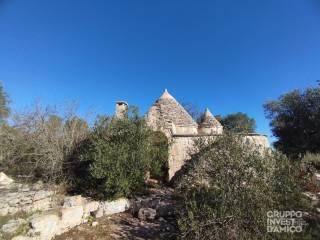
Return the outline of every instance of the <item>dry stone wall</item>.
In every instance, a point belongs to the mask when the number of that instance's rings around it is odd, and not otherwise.
[[[10,214],[14,214],[18,212],[33,212],[39,210],[44,211],[42,210],[47,210],[51,208],[54,202],[53,194],[54,196],[54,191],[46,189],[39,189],[43,187],[40,185],[34,185],[32,186],[20,184],[14,184],[14,186],[7,188],[2,187],[0,190],[0,216],[4,216]]]
[[[85,198],[80,195],[74,196],[65,196],[59,201],[56,197],[56,191],[44,188],[42,184],[28,185],[15,183],[11,181],[7,181],[9,178],[4,181],[0,182],[0,211],[2,218],[4,215],[8,219],[0,228],[0,239],[5,239],[24,240],[28,239],[33,240],[48,240],[67,231],[76,226],[89,221],[89,219],[96,218],[126,211],[130,208],[131,204],[128,199],[122,198],[112,201],[95,201]],[[23,229],[23,232],[18,237],[15,231]]]

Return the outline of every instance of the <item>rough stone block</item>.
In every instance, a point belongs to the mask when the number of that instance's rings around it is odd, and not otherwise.
[[[50,191],[41,190],[37,192],[36,193],[34,196],[33,201],[35,201],[46,198],[54,194],[52,193],[54,192]]]
[[[18,212],[19,210],[19,208],[15,207],[9,207],[8,210],[8,214],[14,214]]]
[[[27,233],[32,237],[39,237],[39,239],[44,240],[49,240],[59,232],[59,217],[55,214],[48,214],[46,215],[37,216],[31,220],[31,227],[32,229]]]
[[[156,215],[156,210],[151,208],[142,208],[139,210],[138,217],[139,219],[143,221],[153,221],[155,219]]]
[[[70,196],[65,198],[64,200],[63,207],[68,207],[81,206],[85,203],[85,199],[80,195],[75,195],[77,196]]]
[[[46,198],[44,199],[43,199],[36,201],[31,204],[27,205],[21,207],[22,210],[26,212],[30,212],[40,210],[42,211],[47,210],[51,208],[51,199],[47,198]]]
[[[11,239],[12,240],[40,240],[40,238],[38,237],[32,237],[24,236],[18,235],[20,236],[17,236]]]
[[[64,208],[60,209],[61,217],[60,227],[62,231],[63,232],[69,230],[69,229],[78,225],[82,223],[82,218],[84,213],[83,208],[82,206],[73,206],[75,207]]]
[[[97,210],[99,207],[99,202],[95,201],[93,201],[86,203],[84,206],[84,212],[88,214],[92,213],[93,212],[97,211]]]
[[[130,202],[128,199],[122,198],[114,201],[108,201],[104,202],[104,215],[109,215],[126,211],[127,210],[130,208]]]
[[[23,219],[19,218],[17,219],[12,219],[8,221],[5,225],[3,225],[1,229],[3,233],[7,234],[11,234],[15,233],[18,228],[22,225],[27,223],[27,221]]]
[[[318,187],[320,187],[320,173],[314,173],[312,177],[312,183],[316,185]]]
[[[102,203],[100,203],[98,208],[94,213],[95,218],[99,218],[103,216],[104,214],[104,204]]]
[[[9,212],[9,206],[7,205],[3,207],[0,209],[0,216],[4,216],[8,214]]]
[[[20,201],[20,199],[18,198],[14,198],[16,199],[12,199],[12,200],[8,202],[9,206],[13,206],[17,205]]]
[[[9,185],[14,182],[14,180],[7,176],[5,173],[1,172],[0,173],[0,185]]]

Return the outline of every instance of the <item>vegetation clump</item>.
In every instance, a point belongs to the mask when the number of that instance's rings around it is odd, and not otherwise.
[[[73,110],[68,111],[63,115],[58,115],[57,111],[49,108],[44,108],[40,106],[36,106],[33,110],[23,113],[17,113],[12,118],[13,123],[11,126],[4,124],[0,126],[0,171],[3,171],[18,178],[22,178],[25,181],[33,181],[42,180],[46,182],[60,182],[65,179],[64,170],[64,164],[74,150],[82,140],[86,138],[89,129],[87,123],[83,120],[75,115]]]
[[[240,112],[237,113],[229,114],[225,116],[220,119],[220,122],[223,126],[225,130],[230,131],[234,133],[254,133],[256,128],[256,123],[254,119],[249,117],[247,114]]]
[[[308,88],[302,91],[300,90],[295,90],[280,96],[278,100],[267,102],[264,106],[267,117],[271,120],[270,124],[273,134],[277,139],[274,144],[277,149],[291,157],[292,159],[299,160],[308,152],[313,153],[320,153],[320,147],[320,87],[315,87],[311,88]]]
[[[178,180],[177,191],[182,198],[183,207],[178,212],[179,217],[178,222],[181,239],[273,239],[278,236],[282,239],[290,238],[290,234],[281,234],[275,235],[267,233],[267,212],[275,209],[279,211],[304,209],[304,202],[297,183],[298,169],[292,165],[284,155],[276,152],[266,152],[262,153],[247,147],[239,137],[232,134],[226,134],[218,138],[206,140],[201,139],[195,142],[196,153],[192,155],[185,168],[185,174]]]
[[[168,147],[161,136],[152,132],[146,125],[144,119],[139,117],[136,109],[131,109],[127,118],[119,118],[100,116],[96,122],[92,131],[79,149],[79,154],[75,157],[73,185],[76,190],[86,194],[100,198],[109,198],[135,195],[145,190],[145,182],[148,171],[153,175],[160,176],[164,173],[165,164],[168,154]]]

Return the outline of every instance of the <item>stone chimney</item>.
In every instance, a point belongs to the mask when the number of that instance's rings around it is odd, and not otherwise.
[[[128,103],[124,101],[117,101],[116,104],[116,108],[115,117],[120,119],[125,117],[127,113],[128,107]]]

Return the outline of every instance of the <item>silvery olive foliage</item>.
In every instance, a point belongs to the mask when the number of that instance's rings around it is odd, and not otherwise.
[[[291,238],[291,234],[281,234],[276,235],[267,233],[267,211],[274,210],[302,210],[304,206],[297,181],[297,168],[291,164],[285,156],[271,150],[263,152],[249,147],[242,141],[240,136],[227,133],[219,137],[208,139],[198,139],[195,144],[191,158],[182,170],[183,174],[177,179],[176,187],[177,193],[181,196],[183,205],[178,211],[178,223],[181,239],[282,239]]]
[[[159,177],[164,173],[163,170],[166,166],[168,154],[168,144],[163,140],[163,136],[153,132],[146,124],[143,118],[139,117],[137,109],[130,107],[127,117],[119,119],[114,117],[100,116],[97,120],[92,131],[79,149],[78,154],[75,158],[74,163],[74,176],[72,180],[74,190],[96,198],[112,198],[125,196],[127,197],[136,195],[144,192],[146,188],[145,181],[148,172]]]

